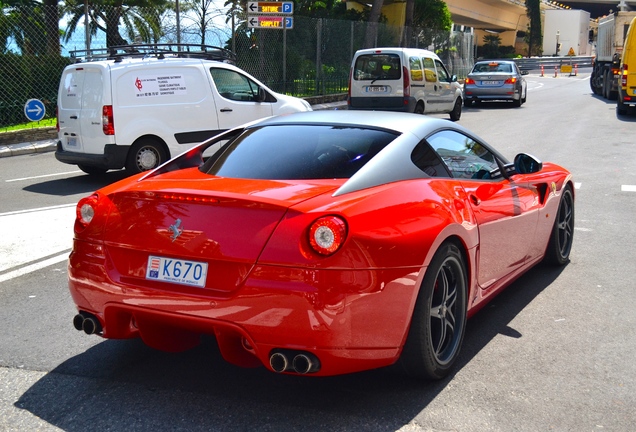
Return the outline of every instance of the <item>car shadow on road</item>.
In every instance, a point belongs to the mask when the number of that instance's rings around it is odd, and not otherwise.
[[[47,195],[62,196],[66,196],[92,192],[105,186],[123,179],[128,176],[125,170],[119,170],[115,171],[110,171],[101,175],[78,174],[72,177],[45,181],[24,187],[24,191]]]
[[[397,366],[343,376],[320,378],[279,375],[269,372],[265,368],[243,369],[228,364],[221,357],[213,337],[204,337],[201,346],[183,353],[171,354],[152,350],[138,340],[115,341],[107,340],[64,362],[34,384],[15,403],[16,407],[27,411],[54,426],[67,431],[94,430],[259,430],[357,430],[396,431],[422,413],[453,379],[453,375],[436,382],[423,382],[404,376]],[[455,372],[462,371],[498,334],[521,339],[525,336],[510,325],[514,318],[557,278],[564,269],[539,265],[520,278],[469,321],[463,348]]]

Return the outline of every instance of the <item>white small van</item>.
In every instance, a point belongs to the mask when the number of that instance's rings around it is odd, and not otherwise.
[[[275,115],[311,110],[311,106],[304,100],[276,93],[244,71],[230,64],[234,59],[234,54],[221,48],[197,45],[154,44],[124,46],[86,52],[87,60],[67,66],[62,73],[58,95],[58,142],[55,157],[62,162],[75,165],[88,174],[101,174],[108,170],[126,168],[131,174],[154,168],[198,143],[235,126],[254,120]]]
[[[353,57],[349,81],[348,110],[371,110],[404,111],[422,114],[435,113],[449,113],[451,120],[456,121],[460,119],[462,107],[462,89],[455,76],[450,75],[437,54],[427,50],[406,48],[371,48],[357,51]]]

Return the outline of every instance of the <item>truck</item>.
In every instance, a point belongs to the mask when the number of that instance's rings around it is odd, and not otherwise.
[[[630,24],[633,18],[636,17],[636,11],[617,11],[610,15],[599,19],[596,49],[596,57],[593,62],[593,67],[590,80],[590,85],[593,92],[595,94],[611,100],[616,100],[618,93],[618,86],[620,75],[620,66],[625,37]]]

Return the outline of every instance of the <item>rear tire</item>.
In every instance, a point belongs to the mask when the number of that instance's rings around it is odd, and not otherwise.
[[[546,263],[556,265],[564,265],[569,261],[569,257],[572,245],[574,229],[574,199],[572,189],[570,185],[564,188],[560,199],[559,206],[544,259]]]
[[[407,339],[399,361],[408,375],[426,379],[441,379],[449,374],[459,354],[465,332],[468,288],[467,274],[463,257],[458,247],[451,241],[442,245],[435,254],[427,270],[418,295]]]
[[[462,109],[462,102],[461,98],[458,97],[455,102],[455,104],[453,110],[449,113],[451,121],[456,121],[460,120]]]
[[[167,152],[159,141],[151,138],[141,138],[130,149],[126,165],[126,170],[131,174],[135,174],[155,168],[165,162],[168,158]]]
[[[105,174],[107,171],[107,169],[92,166],[82,165],[78,165],[78,168],[85,173],[90,175],[94,175],[97,176]]]
[[[420,114],[420,115],[424,114],[425,109],[424,108],[424,103],[422,102],[418,102],[415,108],[414,113],[416,114]]]

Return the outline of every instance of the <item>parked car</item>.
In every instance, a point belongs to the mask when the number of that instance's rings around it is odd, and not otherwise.
[[[70,292],[79,312],[73,320],[76,329],[113,339],[140,338],[149,346],[170,352],[196,347],[202,334],[215,335],[223,358],[237,366],[264,366],[275,373],[337,375],[401,363],[415,377],[438,379],[449,374],[460,352],[467,319],[521,274],[540,262],[562,265],[568,262],[574,231],[574,187],[569,171],[522,153],[511,162],[467,129],[442,119],[394,112],[317,111],[275,117],[232,129],[197,146],[153,171],[133,176],[103,188],[79,201],[68,270]],[[204,159],[205,150],[223,141],[221,149]]]
[[[249,121],[275,115],[311,110],[310,105],[304,100],[276,93],[244,71],[233,65],[234,54],[225,49],[202,45],[178,44],[137,44],[75,52],[79,61],[66,67],[61,76],[58,99],[58,143],[55,155],[60,162],[76,165],[85,172],[91,174],[102,174],[108,170],[125,168],[132,174],[155,168],[172,157],[221,132]]]
[[[528,74],[527,70],[522,72],[514,61],[496,60],[498,61],[483,61],[477,62],[465,80],[464,87],[464,102],[467,107],[477,102],[497,100],[508,101],[512,101],[515,107],[520,107],[527,99],[527,84],[523,76]]]
[[[348,110],[376,110],[410,112],[419,114],[440,113],[448,113],[452,121],[460,120],[462,105],[462,89],[455,75],[450,75],[439,57],[434,53],[427,50],[406,48],[375,48],[359,50],[355,53],[352,61],[349,84]]]

